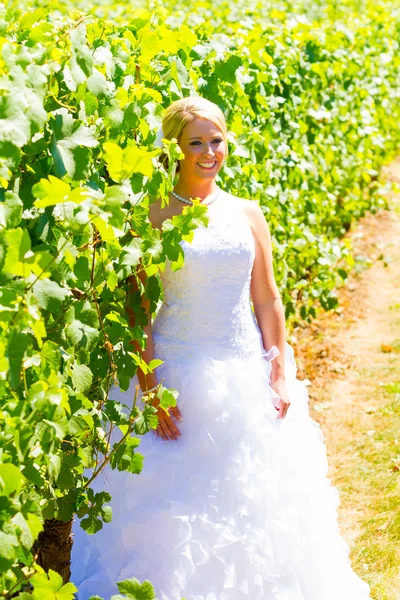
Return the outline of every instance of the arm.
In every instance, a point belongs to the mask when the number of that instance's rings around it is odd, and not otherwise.
[[[152,332],[150,305],[150,301],[145,295],[141,295],[140,304],[147,318],[147,324],[142,327],[147,337],[144,350],[137,341],[133,339],[132,344],[137,352],[141,355],[144,361],[148,364],[154,359],[154,344]],[[151,404],[157,408],[157,413],[158,423],[156,433],[166,440],[171,439],[178,439],[180,433],[173,420],[171,415],[163,409],[159,407],[160,400],[154,393],[151,398]],[[135,276],[128,277],[128,293],[126,310],[129,324],[132,328],[135,324],[135,315],[132,307],[132,303],[134,295],[139,294],[140,290]],[[138,367],[137,374],[142,391],[149,389],[157,385],[157,378],[154,372],[147,375]],[[140,262],[136,275],[145,286],[147,278],[146,274]],[[178,406],[169,408],[172,414],[176,419],[182,420],[182,416]]]
[[[144,361],[148,364],[154,359],[154,345],[152,331],[150,308],[150,301],[145,295],[141,295],[141,305],[147,319],[147,324],[143,326],[144,333],[147,335],[147,338],[144,350],[141,348],[139,343],[135,340],[131,341],[135,350],[140,353]],[[127,305],[126,309],[128,318],[129,326],[134,327],[136,322],[134,312],[132,307],[134,294],[135,295],[140,293],[139,286],[134,275],[128,278],[128,288]],[[157,383],[157,378],[155,372],[145,375],[139,367],[137,373],[142,391],[154,387]],[[146,284],[147,276],[140,262],[137,272],[137,276],[144,285]]]
[[[285,380],[284,358],[285,352],[285,317],[284,308],[274,276],[271,238],[269,228],[261,209],[255,202],[250,202],[247,208],[254,237],[256,253],[251,278],[251,286],[250,291],[255,313],[262,335],[264,348],[268,350],[274,345],[279,349],[280,355],[271,362],[271,383]]]

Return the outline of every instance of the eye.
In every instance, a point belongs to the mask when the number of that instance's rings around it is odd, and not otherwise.
[[[190,144],[191,146],[200,144],[200,146],[202,142],[198,140],[197,140],[190,142]],[[222,142],[223,140],[221,138],[217,138],[213,140],[212,141],[213,144],[217,143],[218,144]]]

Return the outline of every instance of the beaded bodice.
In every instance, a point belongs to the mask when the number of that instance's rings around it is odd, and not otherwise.
[[[250,285],[252,268],[255,256],[255,243],[250,224],[240,205],[241,200],[223,191],[215,203],[208,208],[209,225],[196,228],[192,242],[180,241],[185,254],[185,265],[173,273],[168,262],[162,277],[164,292],[164,301],[153,323],[153,333],[155,357],[163,360],[192,358],[206,356],[213,358],[246,357],[264,354],[260,329],[251,308],[250,295]]]

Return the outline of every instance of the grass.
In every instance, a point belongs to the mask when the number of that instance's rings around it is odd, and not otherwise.
[[[395,196],[389,212],[366,217],[355,229],[353,236],[359,255],[373,259],[364,263],[371,268],[355,269],[349,280],[351,285],[339,290],[340,314],[322,315],[309,326],[296,331],[294,336],[301,379],[308,376],[312,382],[310,389],[310,415],[321,424],[327,444],[330,478],[340,493],[339,522],[343,537],[349,543],[351,564],[356,573],[370,585],[372,600],[400,600],[400,196]],[[377,250],[389,260],[377,260]],[[400,182],[400,157],[396,166]]]
[[[384,363],[366,367],[359,371],[360,388],[363,396],[359,400],[365,402],[364,415],[356,414],[346,424],[346,429],[352,434],[352,443],[342,441],[334,451],[344,454],[337,478],[335,482],[339,489],[344,509],[349,514],[356,513],[358,534],[350,543],[353,569],[371,586],[371,595],[374,600],[399,600],[400,596],[400,375],[398,362],[391,359],[388,365]]]

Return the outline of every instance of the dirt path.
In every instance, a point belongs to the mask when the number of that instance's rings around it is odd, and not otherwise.
[[[370,262],[371,266],[351,276],[346,287],[339,291],[340,313],[334,315],[322,314],[312,326],[294,332],[294,336],[288,341],[294,344],[298,358],[299,377],[308,377],[313,384],[309,387],[311,416],[321,424],[325,437],[330,465],[330,477],[339,490],[341,499],[339,517],[342,534],[350,546],[352,564],[357,573],[371,585],[372,600],[400,600],[400,241],[400,195],[391,195],[391,210],[365,217],[349,234],[361,259],[358,264]],[[386,171],[388,177],[400,182],[400,157]]]

